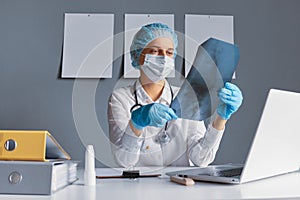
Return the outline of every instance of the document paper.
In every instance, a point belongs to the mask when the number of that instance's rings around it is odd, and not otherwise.
[[[62,69],[62,78],[112,78],[113,47],[113,26],[114,14],[91,14],[65,13],[64,36],[63,58]]]
[[[229,15],[205,15],[185,14],[185,36],[186,34],[185,41],[185,78],[190,70],[190,69],[197,50],[198,46],[208,39],[210,38],[214,38],[231,43],[234,43],[234,17]]]

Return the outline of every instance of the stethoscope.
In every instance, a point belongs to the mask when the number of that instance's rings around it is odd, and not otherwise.
[[[171,138],[167,132],[168,125],[168,121],[165,125],[164,130],[158,134],[156,139],[157,141],[158,142],[162,144],[166,144],[170,142],[171,140]],[[130,108],[130,112],[131,112],[137,107],[142,107],[143,105],[139,103],[138,104],[137,91],[136,87],[136,83],[135,81],[134,88],[134,92],[135,104]],[[169,86],[171,94],[171,101],[172,102],[174,95],[173,91],[169,83]],[[171,105],[171,103],[170,102],[170,107]]]

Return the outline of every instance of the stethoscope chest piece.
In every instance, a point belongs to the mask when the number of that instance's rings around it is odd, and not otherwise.
[[[165,144],[169,143],[171,139],[169,135],[165,129],[164,131],[163,131],[159,133],[158,132],[157,138],[157,142],[162,143],[160,144]]]

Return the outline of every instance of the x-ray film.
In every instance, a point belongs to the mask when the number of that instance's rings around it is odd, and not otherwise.
[[[219,103],[218,92],[223,87],[225,82],[230,82],[237,65],[240,56],[238,47],[236,45],[219,40],[211,37],[199,46],[193,64],[189,73],[182,85],[177,95],[171,104],[171,108],[176,112],[177,116],[181,118],[200,121],[200,120],[204,120],[212,116],[216,109]]]

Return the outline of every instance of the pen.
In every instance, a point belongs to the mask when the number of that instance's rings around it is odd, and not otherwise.
[[[195,184],[194,180],[190,178],[181,177],[177,176],[172,176],[171,175],[170,180],[173,182],[187,186],[191,186]]]
[[[151,174],[147,175],[140,175],[133,177],[120,175],[106,176],[96,176],[97,179],[101,179],[116,178],[142,178],[153,177],[157,177],[162,175],[160,174]]]

